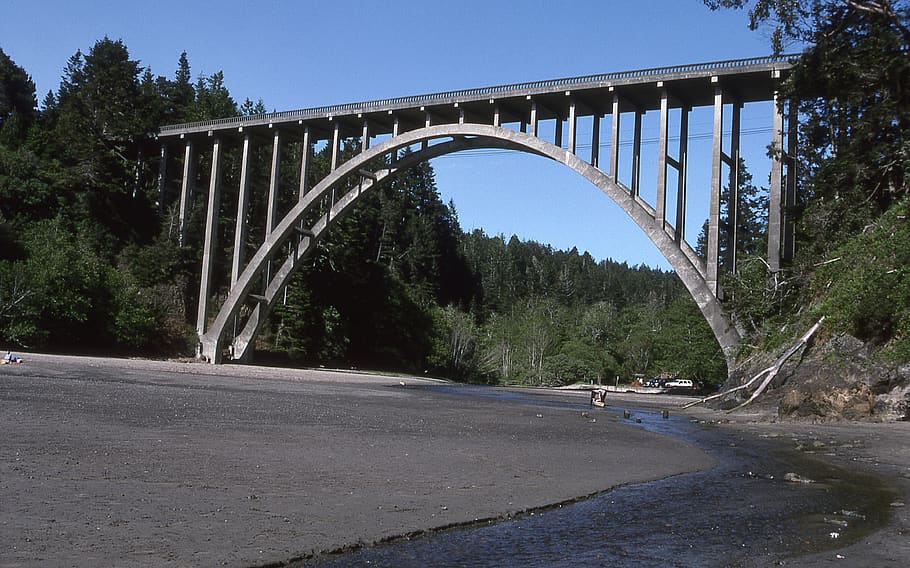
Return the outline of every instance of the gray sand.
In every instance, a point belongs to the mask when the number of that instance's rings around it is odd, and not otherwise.
[[[351,373],[36,355],[27,355],[25,364],[0,366],[0,566],[249,566],[289,560],[306,554],[479,519],[499,518],[596,493],[621,484],[640,482],[711,467],[713,459],[691,445],[632,426],[613,415],[445,395],[418,388],[433,381]],[[584,404],[586,393],[568,393]]]
[[[899,496],[891,505],[892,520],[888,526],[847,547],[794,559],[790,565],[806,568],[835,564],[841,568],[894,567],[907,566],[910,558],[910,422],[870,423],[776,423],[761,416],[737,416],[723,427],[743,435],[746,441],[755,437],[777,441],[784,447],[790,447],[851,470],[864,471],[876,475],[898,491]]]

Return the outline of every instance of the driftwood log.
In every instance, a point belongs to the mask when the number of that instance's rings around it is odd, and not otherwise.
[[[819,328],[825,319],[824,315],[807,332],[770,367],[762,370],[745,383],[741,385],[687,404],[681,408],[686,408],[728,395],[735,392],[749,388],[754,383],[764,376],[764,379],[748,399],[741,404],[727,411],[729,413],[744,407],[754,401],[757,397],[761,395],[770,383],[777,375],[785,362],[804,346]]]

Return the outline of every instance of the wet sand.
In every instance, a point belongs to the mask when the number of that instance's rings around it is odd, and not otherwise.
[[[905,567],[910,557],[910,422],[872,423],[780,423],[758,413],[754,414],[732,415],[732,422],[719,424],[719,428],[733,432],[737,437],[747,443],[757,438],[774,442],[778,445],[852,471],[871,474],[897,492],[889,506],[890,522],[883,529],[875,532],[848,546],[799,557],[788,564],[807,568],[835,564],[841,567]],[[838,526],[832,526],[832,532],[838,532]],[[731,417],[724,415],[719,419],[723,421]]]
[[[591,413],[563,406],[545,407],[452,395],[419,388],[433,381],[353,373],[36,355],[27,355],[25,364],[0,367],[0,566],[254,566],[285,562],[323,551],[483,519],[496,519],[601,492],[619,485],[652,480],[714,466],[714,459],[687,442],[645,431],[611,413]],[[587,401],[583,392],[558,395]]]
[[[825,551],[782,560],[779,564],[809,568],[835,564],[843,568],[905,567],[910,557],[910,422],[799,422],[778,420],[776,409],[755,405],[730,414],[698,406],[683,410],[679,408],[685,401],[670,405],[659,397],[629,394],[612,398],[611,403],[629,407],[656,410],[670,407],[672,414],[682,414],[702,428],[721,432],[735,444],[794,453],[859,474],[870,474],[897,494],[887,511],[891,519],[884,528],[866,536],[856,542],[839,547],[837,541],[827,542]],[[758,561],[755,566],[769,565],[766,561]],[[831,533],[838,532],[836,525],[831,524]]]

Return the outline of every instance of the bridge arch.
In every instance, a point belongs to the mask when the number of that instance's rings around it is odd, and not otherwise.
[[[241,331],[231,342],[230,351],[235,360],[246,359],[250,353],[249,349],[280,293],[301,264],[301,260],[314,249],[320,236],[363,195],[371,188],[416,164],[443,155],[474,148],[503,148],[539,155],[563,164],[589,181],[624,210],[654,244],[679,276],[708,323],[729,364],[740,340],[739,332],[725,316],[719,301],[708,284],[704,265],[685,241],[676,242],[672,227],[656,216],[652,207],[601,170],[577,157],[574,153],[532,135],[498,126],[465,123],[430,126],[402,133],[362,152],[338,167],[303,196],[265,239],[240,276],[206,332],[200,336],[200,355],[211,363],[221,362],[224,334],[250,299],[256,300]],[[269,278],[262,294],[252,294],[253,286],[262,281],[261,275],[270,261],[289,241],[294,245],[286,260]],[[374,171],[366,169],[374,161],[416,144],[423,144],[420,150],[408,154],[399,160],[391,160],[388,166]],[[310,227],[303,226],[305,216],[327,196],[332,196],[328,210]],[[360,184],[334,201],[335,192],[353,176],[360,177]]]

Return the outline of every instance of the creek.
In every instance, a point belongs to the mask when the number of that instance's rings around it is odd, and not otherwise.
[[[840,468],[811,455],[783,446],[779,441],[745,438],[731,431],[676,416],[664,419],[659,412],[638,410],[632,414],[633,422],[646,429],[685,439],[718,459],[717,467],[652,482],[618,487],[583,501],[529,513],[489,524],[467,526],[306,560],[302,567],[368,566],[393,567],[422,566],[483,567],[706,566],[762,566],[785,562],[798,555],[841,548],[886,525],[895,493],[879,479],[863,473]],[[428,387],[468,396],[494,396],[507,403],[565,406],[588,411],[589,406],[556,398],[532,397],[519,392],[463,386]],[[622,414],[623,408],[609,407],[589,411]]]

